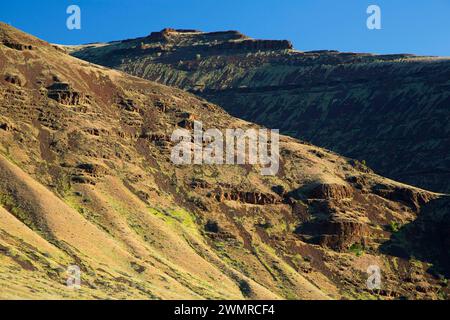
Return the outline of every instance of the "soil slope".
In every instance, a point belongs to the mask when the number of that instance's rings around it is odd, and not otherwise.
[[[261,176],[259,166],[241,165],[174,165],[170,159],[170,136],[174,129],[188,126],[195,119],[203,123],[204,128],[260,128],[255,125],[232,117],[217,106],[191,94],[73,58],[61,49],[0,23],[0,298],[48,298],[247,299],[446,298],[446,260],[410,257],[408,243],[390,243],[403,227],[420,222],[421,209],[446,198],[441,195],[412,187],[378,176],[363,164],[285,136],[280,137],[280,170],[276,176]],[[76,291],[65,286],[69,265],[78,265],[82,273],[82,288]],[[367,267],[378,264],[382,272],[382,286],[380,290],[367,289]],[[437,205],[437,215],[431,206],[428,213],[435,228],[445,230],[434,219],[444,219],[447,212]],[[439,250],[432,257],[441,258],[443,253]]]

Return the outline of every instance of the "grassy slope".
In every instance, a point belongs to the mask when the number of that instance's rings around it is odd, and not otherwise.
[[[232,299],[285,298],[308,299],[378,297],[377,293],[365,291],[365,268],[375,261],[386,268],[386,292],[424,296],[423,292],[413,291],[414,283],[404,283],[403,274],[409,262],[405,259],[399,270],[388,270],[393,258],[379,253],[377,245],[392,234],[381,229],[392,220],[405,224],[414,220],[417,212],[404,203],[374,193],[374,187],[403,191],[430,200],[438,195],[382,178],[338,155],[287,137],[281,137],[282,164],[278,176],[262,177],[257,166],[174,166],[170,161],[170,152],[164,140],[151,141],[149,134],[168,137],[186,113],[205,123],[205,127],[257,127],[249,123],[233,118],[216,106],[193,95],[75,59],[48,44],[5,25],[0,25],[0,37],[14,42],[34,45],[32,50],[16,50],[0,44],[0,73],[15,75],[23,80],[18,85],[0,78],[0,154],[0,187],[2,211],[1,242],[6,248],[1,256],[1,297],[126,298],[213,298]],[[357,256],[345,248],[340,252],[301,240],[294,231],[304,223],[287,200],[305,208],[309,221],[317,221],[365,224],[371,231],[365,235],[369,244],[363,256]],[[223,189],[228,192],[240,191],[277,196],[273,189],[280,185],[296,199],[285,198],[280,203],[261,205],[226,199],[218,202],[213,195]],[[61,82],[69,83],[72,91],[82,96],[83,100],[72,105],[57,102],[48,97],[48,86]],[[83,270],[83,288],[76,293],[64,287],[66,266],[77,263]],[[310,197],[307,192],[318,186],[353,189],[354,195],[340,199]],[[438,288],[423,269],[418,275],[430,288],[426,297],[435,297]],[[221,229],[218,233],[204,231],[208,220],[215,220]],[[204,179],[209,186],[204,189],[192,187],[191,180]],[[132,101],[131,111],[122,106],[128,99]],[[354,179],[361,182],[361,190],[357,189]],[[359,237],[351,242],[365,240]]]

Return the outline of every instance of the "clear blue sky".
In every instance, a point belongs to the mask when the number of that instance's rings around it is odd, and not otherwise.
[[[101,41],[108,41],[142,36],[166,27],[181,28],[193,28],[207,31],[230,30],[238,30],[252,37],[267,39],[290,39],[298,50],[334,49],[342,51],[385,53],[409,53],[450,56],[450,0],[256,0],[84,0],[1,0],[0,5],[0,20],[39,37],[50,42],[64,44],[76,44]],[[366,26],[367,15],[366,10],[369,4],[380,5],[382,12],[382,30],[368,30]],[[66,7],[72,4],[79,5],[81,9],[82,29],[69,31],[66,27]]]

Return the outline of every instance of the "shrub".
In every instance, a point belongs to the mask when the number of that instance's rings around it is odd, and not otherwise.
[[[389,227],[392,233],[393,232],[398,232],[400,230],[401,226],[401,224],[395,221],[391,221],[389,225]]]
[[[362,245],[358,243],[355,243],[350,246],[349,250],[357,256],[359,257],[360,256],[364,253],[364,249]]]

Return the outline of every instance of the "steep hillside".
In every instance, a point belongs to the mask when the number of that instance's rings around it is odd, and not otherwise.
[[[254,299],[429,298],[447,298],[445,250],[437,249],[432,258],[408,255],[410,242],[398,242],[395,236],[410,224],[425,225],[420,221],[421,209],[445,200],[443,196],[382,178],[360,163],[286,136],[280,136],[280,169],[276,176],[262,176],[258,165],[174,165],[170,158],[172,143],[170,137],[175,128],[192,126],[193,119],[203,122],[203,128],[260,128],[255,125],[232,117],[216,106],[191,94],[73,58],[57,47],[25,34],[5,24],[0,24],[0,298],[43,298]],[[447,217],[447,210],[429,208],[438,239],[449,242],[446,225],[439,222]],[[69,265],[78,265],[82,272],[82,284],[79,290],[65,287]],[[381,290],[370,290],[366,284],[368,266],[378,265],[382,274]]]
[[[333,51],[301,52],[293,50],[289,42],[283,41],[252,40],[236,32],[209,33],[166,30],[139,39],[71,48],[74,55],[83,59],[125,71],[134,75],[196,92],[209,100],[218,104],[235,116],[273,128],[279,128],[284,133],[310,142],[356,159],[363,160],[379,174],[413,185],[438,192],[450,192],[450,60],[446,58],[420,57],[405,54],[383,55],[344,53]]]

